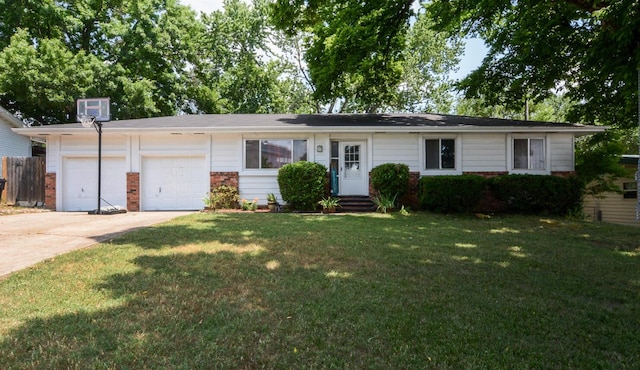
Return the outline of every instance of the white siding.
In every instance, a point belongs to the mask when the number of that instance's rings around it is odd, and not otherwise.
[[[551,171],[574,171],[574,139],[572,134],[550,134],[548,137],[551,155]]]
[[[633,198],[624,199],[623,194],[613,193],[603,193],[604,199],[595,199],[590,196],[585,197],[584,202],[584,212],[587,217],[594,221],[598,221],[598,211],[601,212],[601,221],[611,223],[640,226],[640,223],[635,221],[635,214],[637,199]],[[635,182],[634,178],[616,180],[616,183],[621,189],[624,182]]]
[[[496,172],[507,171],[507,138],[505,134],[461,134],[462,144],[462,171],[467,172]]]
[[[240,171],[243,167],[243,153],[242,136],[239,134],[216,134],[212,136],[211,167],[213,172],[227,172]]]
[[[155,135],[146,135],[140,136],[140,152],[147,153],[161,153],[165,155],[168,155],[172,153],[177,153],[182,155],[209,152],[210,139],[210,135],[180,134],[157,134]]]
[[[11,130],[11,126],[4,121],[0,121],[0,176],[2,172],[2,164],[1,157],[31,157],[31,143],[30,138],[15,134]]]
[[[47,137],[46,144],[46,152],[47,150],[46,159],[46,173],[57,173],[61,171],[60,162],[60,137],[53,137],[49,136],[51,137]]]
[[[258,198],[258,205],[266,205],[267,203],[266,197],[268,193],[274,193],[277,197],[278,201],[282,204],[282,199],[279,191],[279,187],[277,181],[277,172],[272,175],[241,175],[239,180],[240,184],[239,189],[240,197],[251,201],[255,198]]]
[[[374,167],[387,163],[403,163],[409,166],[410,171],[420,171],[419,139],[417,134],[374,134],[372,142],[373,166]]]
[[[62,154],[69,155],[74,153],[91,154],[97,154],[98,150],[98,135],[96,132],[94,135],[86,136],[87,135],[77,136],[62,136],[60,140],[60,146],[62,148]],[[110,136],[103,133],[102,138],[102,153],[125,153],[127,146],[127,138],[124,136]]]

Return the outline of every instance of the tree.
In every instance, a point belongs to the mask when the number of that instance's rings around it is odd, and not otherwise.
[[[328,0],[324,1],[288,0],[276,0],[272,7],[272,20],[276,26],[291,35],[301,32],[306,32],[311,36],[307,41],[307,49],[305,57],[313,87],[314,98],[323,103],[330,103],[337,97],[348,97],[352,96],[370,111],[376,111],[380,103],[390,101],[392,93],[399,84],[402,76],[401,61],[410,17],[413,13],[411,6],[414,0],[375,0],[363,2],[354,0]]]
[[[200,58],[196,61],[193,76],[197,91],[194,103],[199,111],[211,113],[280,113],[301,111],[309,114],[313,109],[305,95],[305,90],[294,74],[295,67],[280,59],[269,57],[273,55],[273,44],[282,43],[280,34],[274,30],[268,22],[267,13],[267,3],[263,0],[257,0],[251,5],[239,0],[226,0],[224,9],[201,17],[205,28],[198,47]]]
[[[177,4],[176,0],[79,0],[70,2],[47,1],[7,2],[0,19],[0,103],[29,121],[49,124],[75,120],[75,98],[89,96],[111,96],[113,119],[133,118],[175,114],[188,98],[188,71],[196,56],[193,41],[198,38],[200,25],[190,8]]]
[[[480,97],[478,98],[459,98],[456,105],[456,114],[469,116],[503,118],[507,119],[522,120],[526,120],[524,107],[520,106],[515,109],[511,109],[505,105],[490,105],[486,99]],[[541,101],[527,106],[529,119],[534,121],[555,122],[567,122],[568,113],[574,104],[565,94],[553,94]]]
[[[481,2],[470,0],[432,1],[426,7],[437,23],[437,29],[457,34],[478,35],[483,38],[490,49],[481,66],[461,82],[460,86],[469,97],[483,97],[490,105],[504,105],[512,109],[523,105],[526,100],[540,101],[548,97],[555,88],[565,89],[570,100],[579,103],[572,108],[569,119],[586,123],[601,123],[627,128],[637,124],[637,71],[640,67],[640,6],[637,0],[611,0],[599,1],[565,0],[556,1],[504,0]]]
[[[67,115],[74,110],[75,97],[84,96],[94,90],[101,76],[108,74],[106,67],[99,59],[92,55],[81,52],[74,54],[59,40],[44,39],[35,45],[26,30],[19,30],[10,40],[9,44],[0,54],[0,93],[2,97],[0,102],[9,109],[20,112],[23,118],[31,122],[51,123],[64,122],[68,120]]]
[[[453,83],[450,79],[450,73],[457,68],[463,49],[463,44],[460,38],[455,36],[449,38],[444,32],[437,32],[433,30],[433,21],[426,13],[420,12],[408,31],[406,43],[403,52],[401,82],[388,109],[395,112],[434,112],[447,113],[451,111],[454,98],[452,93]]]
[[[377,112],[382,111],[405,112],[435,111],[446,112],[450,110],[452,98],[450,91],[451,84],[447,76],[455,67],[462,49],[459,38],[450,38],[431,29],[431,21],[422,11],[415,15],[412,7],[413,1],[377,0],[364,2],[356,1],[295,1],[277,0],[272,8],[272,19],[276,26],[288,33],[295,40],[290,55],[298,56],[297,63],[303,77],[312,90],[318,112],[337,109],[341,112]]]

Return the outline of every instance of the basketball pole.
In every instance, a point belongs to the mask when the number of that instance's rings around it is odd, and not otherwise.
[[[98,140],[99,138],[98,147],[98,207],[95,214],[101,215],[101,173],[102,151],[102,122],[94,120],[94,125],[98,133]]]

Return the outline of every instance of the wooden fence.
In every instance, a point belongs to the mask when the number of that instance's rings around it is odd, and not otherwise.
[[[44,157],[2,157],[2,178],[6,179],[5,189],[2,195],[2,202],[12,205],[41,206],[44,204],[45,194],[45,172],[46,170]]]

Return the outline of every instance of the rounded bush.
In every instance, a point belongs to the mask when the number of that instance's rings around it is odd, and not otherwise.
[[[386,163],[373,168],[371,172],[371,184],[374,190],[384,197],[390,198],[394,197],[400,199],[407,193],[409,184],[409,167],[405,164]]]
[[[327,184],[327,168],[323,165],[314,162],[301,161],[284,165],[278,172],[277,180],[282,198],[287,204],[290,209],[295,210],[309,211],[316,209],[319,201],[323,198]]]

